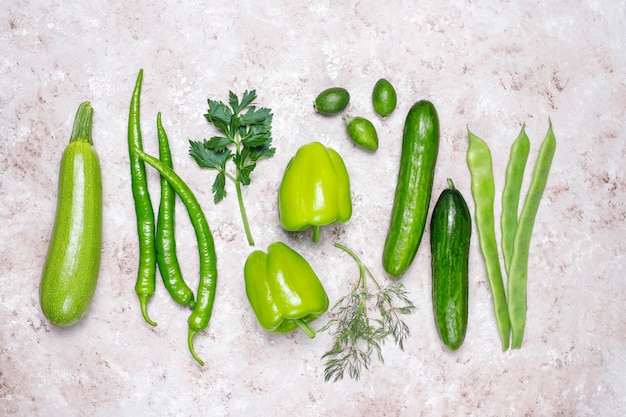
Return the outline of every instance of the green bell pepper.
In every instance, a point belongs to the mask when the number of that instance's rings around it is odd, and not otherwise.
[[[279,219],[284,229],[288,231],[301,231],[313,226],[313,241],[318,242],[320,226],[326,225],[336,222],[343,223],[350,219],[352,212],[352,205],[350,193],[350,180],[344,161],[336,151],[318,142],[312,142],[301,147],[287,165],[279,190],[278,202],[279,208]]]
[[[327,295],[318,277],[308,262],[297,252],[281,242],[276,242],[269,245],[266,253],[260,250],[253,251],[248,257],[244,266],[244,274],[247,297],[261,326],[268,331],[274,333],[287,333],[299,327],[312,339],[316,333],[307,325],[327,311],[329,303]]]

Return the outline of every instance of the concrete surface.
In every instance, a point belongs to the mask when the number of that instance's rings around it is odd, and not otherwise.
[[[626,326],[624,281],[626,200],[624,122],[626,114],[625,1],[448,1],[417,4],[407,1],[280,1],[56,2],[11,0],[0,5],[0,414],[6,416],[565,416],[623,416],[626,411]],[[248,304],[242,279],[243,263],[253,248],[246,245],[233,184],[225,201],[214,205],[210,192],[215,172],[200,169],[188,155],[188,139],[200,140],[216,133],[204,118],[208,98],[226,100],[229,89],[240,95],[245,89],[257,89],[257,104],[273,109],[275,157],[260,162],[244,195],[257,249],[281,239],[305,256],[323,281],[332,304],[357,280],[357,264],[332,245],[336,240],[354,249],[383,282],[387,282],[380,260],[394,192],[404,117],[416,100],[430,99],[439,110],[441,143],[433,193],[433,202],[451,177],[474,209],[466,160],[468,127],[491,145],[498,194],[502,188],[509,148],[524,122],[532,143],[531,165],[551,119],[559,146],[538,216],[530,250],[527,329],[522,349],[502,353],[475,228],[470,261],[469,325],[464,346],[454,354],[443,349],[431,318],[428,228],[416,259],[402,280],[418,310],[406,320],[412,332],[403,353],[391,344],[384,345],[385,364],[375,362],[359,381],[324,382],[321,355],[332,345],[329,335],[321,332],[313,341],[300,332],[273,336],[260,328]],[[197,194],[213,231],[218,257],[219,279],[213,316],[208,329],[195,337],[196,352],[207,361],[202,368],[191,359],[186,344],[188,311],[172,302],[159,281],[149,309],[159,327],[151,328],[142,320],[134,290],[138,251],[126,142],[129,101],[139,68],[144,68],[141,118],[145,150],[157,154],[155,119],[160,110],[171,144],[175,168]],[[90,100],[94,108],[93,135],[104,177],[104,231],[101,272],[93,305],[80,323],[67,329],[55,329],[43,318],[38,301],[38,285],[55,214],[58,167],[79,102]],[[309,233],[283,233],[277,218],[276,194],[284,167],[299,146],[316,139],[340,151],[351,174],[354,211],[349,223],[324,227],[319,243],[312,244]],[[318,92],[329,86],[345,86],[353,96],[346,113],[370,117],[379,131],[380,149],[373,155],[355,147],[346,136],[341,118],[316,116],[311,105]],[[177,216],[179,254],[186,278],[195,289],[198,273],[195,237],[181,204]],[[398,90],[398,109],[384,121],[374,115],[368,95],[378,78],[387,77]],[[158,198],[158,175],[150,169],[149,183],[155,205]],[[329,319],[326,315],[313,324],[318,329]]]

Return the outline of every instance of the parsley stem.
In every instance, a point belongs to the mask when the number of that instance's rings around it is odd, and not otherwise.
[[[236,168],[235,183],[239,206],[240,211],[245,232],[247,240],[250,246],[254,246],[254,241],[251,232],[243,200],[241,185],[242,183],[240,179],[240,167],[238,162]],[[236,154],[240,155],[242,146],[241,137],[236,131],[232,133],[231,141],[235,143],[236,149]]]
[[[247,240],[250,246],[254,246],[254,241],[251,233],[246,211],[244,205],[240,181],[235,180],[235,183],[238,200],[240,210],[244,228],[246,234]]]

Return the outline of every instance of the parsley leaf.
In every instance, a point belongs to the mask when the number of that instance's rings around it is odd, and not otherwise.
[[[233,156],[229,148],[222,148],[218,150],[210,146],[210,141],[205,141],[203,142],[196,142],[190,141],[190,154],[196,161],[200,167],[205,168],[217,169],[219,171],[225,171],[226,164],[227,160]]]
[[[190,154],[201,168],[216,169],[218,173],[212,187],[214,199],[216,203],[222,200],[227,195],[225,187],[227,178],[235,183],[241,214],[248,242],[252,247],[254,243],[252,238],[242,197],[241,186],[248,186],[251,182],[251,175],[260,159],[272,157],[275,153],[275,149],[272,145],[271,127],[273,115],[269,108],[258,108],[252,104],[257,98],[255,90],[250,91],[246,90],[240,98],[230,90],[227,104],[219,101],[208,99],[208,113],[204,115],[208,122],[223,134],[201,141],[190,141]],[[229,171],[227,166],[230,159],[234,166],[234,172]]]

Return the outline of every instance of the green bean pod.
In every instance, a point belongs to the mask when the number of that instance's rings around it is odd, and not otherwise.
[[[501,244],[505,269],[508,275],[510,272],[510,265],[513,254],[513,249],[516,231],[518,226],[519,206],[520,195],[526,164],[528,158],[530,147],[530,142],[528,137],[525,132],[525,126],[522,126],[521,132],[511,146],[510,156],[506,171],[505,182],[502,197],[501,230]]]
[[[148,324],[156,327],[156,323],[149,316],[147,310],[147,304],[155,292],[156,266],[155,232],[155,222],[154,213],[149,193],[144,163],[136,153],[135,149],[142,149],[142,139],[140,125],[140,98],[143,70],[141,69],[138,75],[131,99],[128,127],[128,140],[132,189],[137,220],[137,228],[139,240],[139,263],[135,291],[138,296],[143,317]]]
[[[214,241],[208,223],[200,205],[192,191],[177,174],[158,159],[145,153],[138,149],[134,150],[140,158],[158,171],[170,184],[185,206],[197,236],[200,265],[200,276],[194,309],[188,320],[188,346],[193,357],[201,366],[205,363],[196,355],[193,343],[194,336],[207,327],[211,317],[217,281],[217,268]]]
[[[536,217],[540,203],[548,178],[552,162],[556,149],[556,141],[551,122],[545,138],[540,147],[528,190],[520,216],[514,243],[513,253],[508,281],[509,313],[511,323],[512,335],[511,348],[521,348],[526,319],[527,303],[527,283],[528,261],[531,238]]]
[[[475,205],[475,217],[481,251],[484,259],[487,276],[494,304],[494,310],[502,344],[502,350],[508,350],[510,342],[510,324],[506,296],[500,264],[495,231],[494,208],[495,187],[493,174],[491,153],[486,143],[481,139],[473,134],[468,129],[469,145],[467,153],[467,161],[471,176],[471,186],[472,194]]]
[[[193,293],[183,278],[176,252],[175,229],[175,202],[176,194],[166,179],[161,176],[160,185],[161,192],[156,231],[156,250],[157,262],[164,285],[174,301],[181,305],[193,308],[195,303]],[[160,111],[157,115],[157,128],[159,144],[159,158],[169,169],[173,167],[168,138],[161,121]]]

